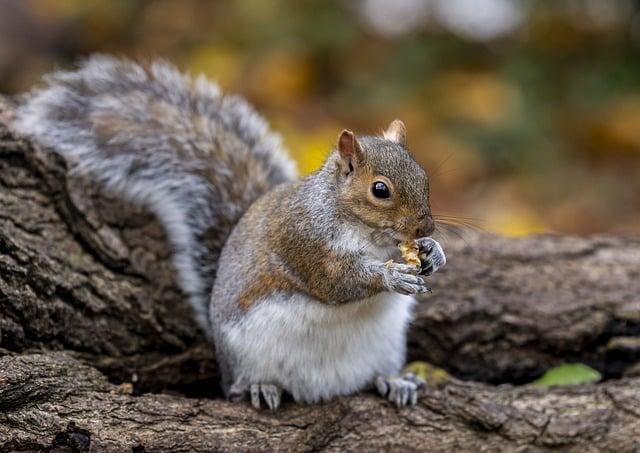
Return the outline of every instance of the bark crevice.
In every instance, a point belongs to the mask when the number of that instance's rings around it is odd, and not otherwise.
[[[466,235],[466,242],[451,239],[446,245],[450,264],[432,280],[433,293],[419,304],[409,338],[409,359],[425,360],[449,370],[456,377],[441,388],[429,388],[414,410],[398,410],[374,395],[366,394],[314,406],[287,404],[276,414],[255,411],[247,405],[234,405],[221,400],[213,348],[196,327],[183,296],[175,285],[165,235],[151,216],[104,193],[89,182],[68,174],[63,159],[12,134],[8,127],[13,106],[0,99],[0,451],[198,451],[250,449],[337,450],[351,449],[458,450],[483,446],[489,449],[563,447],[580,451],[604,448],[627,452],[640,448],[640,355],[640,238],[616,236],[581,238],[550,236],[508,239],[481,234]],[[556,364],[576,361],[600,369],[608,380],[600,384],[547,391],[530,386],[490,385],[479,383],[526,383]]]

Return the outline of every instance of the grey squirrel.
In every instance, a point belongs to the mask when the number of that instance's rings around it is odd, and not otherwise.
[[[44,86],[32,92],[17,112],[14,129],[65,156],[75,171],[88,176],[126,199],[150,208],[164,225],[174,251],[173,258],[180,285],[188,297],[198,322],[215,344],[225,393],[231,401],[250,399],[254,406],[279,407],[283,390],[299,402],[314,403],[375,386],[381,394],[399,406],[414,405],[423,382],[414,375],[399,376],[405,359],[407,327],[412,318],[413,295],[429,291],[424,278],[446,263],[441,246],[429,237],[435,225],[430,211],[428,176],[407,152],[405,126],[396,119],[381,136],[360,136],[345,129],[319,171],[298,180],[294,163],[262,117],[242,98],[223,94],[202,76],[194,80],[163,61],[146,65],[106,56],[94,56],[83,62],[77,70],[50,74]],[[423,259],[421,269],[398,262],[398,242],[416,239]]]

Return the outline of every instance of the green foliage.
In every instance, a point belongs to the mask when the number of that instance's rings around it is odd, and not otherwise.
[[[451,377],[448,372],[429,363],[424,361],[415,361],[406,365],[403,373],[412,373],[425,380],[431,388],[438,388],[443,386],[450,381]]]
[[[600,373],[592,368],[583,364],[578,363],[574,364],[563,364],[547,370],[543,376],[533,382],[533,384],[541,387],[564,386],[568,386],[598,382],[602,377]]]

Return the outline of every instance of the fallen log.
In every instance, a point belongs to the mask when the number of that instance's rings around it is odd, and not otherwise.
[[[466,234],[466,241],[453,241],[446,247],[449,258],[447,266],[433,281],[433,294],[418,306],[415,323],[410,335],[410,356],[441,365],[458,377],[495,383],[522,383],[530,381],[552,366],[565,362],[583,362],[599,370],[608,378],[619,377],[638,364],[640,357],[640,237],[606,236],[582,238],[547,235],[516,239]]]
[[[477,451],[480,447],[488,451],[517,450],[535,451],[560,446],[567,451],[637,451],[640,445],[640,378],[612,381],[599,385],[547,390],[531,387],[492,386],[454,381],[439,390],[431,389],[421,398],[417,407],[399,410],[372,394],[338,399],[327,404],[306,406],[289,403],[276,413],[255,410],[248,404],[234,404],[218,399],[191,399],[180,396],[152,394],[134,396],[106,381],[101,373],[61,352],[9,356],[0,357],[0,451],[77,451],[116,452],[169,451],[173,452],[270,450],[381,451]]]
[[[151,216],[102,192],[100,188],[67,172],[65,162],[49,150],[41,149],[9,131],[12,103],[2,99],[0,109],[0,449],[44,449],[76,442],[77,451],[88,441],[93,451],[139,447],[151,450],[250,448],[338,449],[346,447],[440,449],[478,445],[501,448],[507,445],[634,449],[640,422],[638,379],[614,379],[638,373],[640,360],[640,238],[613,236],[582,238],[551,236],[510,239],[475,233],[446,243],[449,265],[432,280],[433,292],[419,304],[409,340],[409,358],[429,361],[450,371],[456,378],[493,383],[521,383],[530,381],[555,364],[577,360],[599,369],[608,380],[598,385],[554,390],[549,392],[531,387],[492,386],[454,379],[442,389],[429,389],[416,411],[398,411],[373,395],[341,399],[322,406],[300,407],[290,404],[276,416],[220,401],[213,345],[208,344],[196,327],[173,278],[165,236]]]

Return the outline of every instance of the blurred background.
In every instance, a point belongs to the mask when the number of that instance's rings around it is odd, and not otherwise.
[[[371,134],[378,133],[398,116],[407,124],[409,148],[432,176],[432,203],[435,213],[461,216],[481,229],[514,236],[540,232],[586,233],[603,232],[640,232],[640,0],[567,0],[545,1],[479,0],[247,0],[225,1],[183,0],[0,0],[0,93],[17,94],[37,83],[41,75],[55,68],[68,67],[84,54],[107,52],[139,58],[163,57],[192,73],[205,73],[229,92],[241,93],[253,102],[283,136],[303,173],[316,169],[344,127]]]

